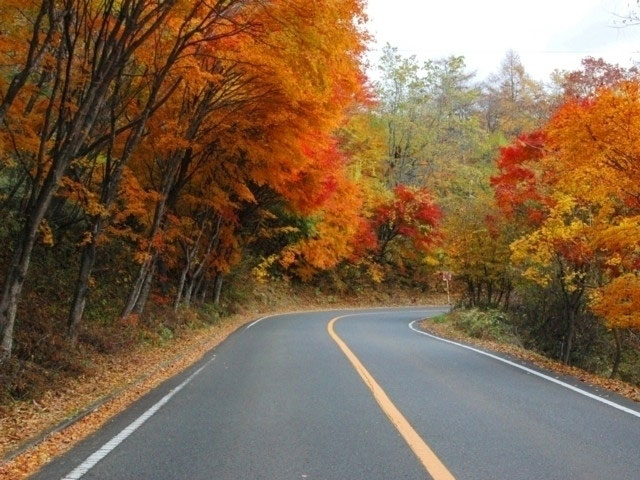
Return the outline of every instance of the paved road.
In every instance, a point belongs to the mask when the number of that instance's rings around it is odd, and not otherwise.
[[[304,313],[273,317],[239,330],[190,370],[164,383],[109,423],[102,430],[44,468],[35,478],[241,480],[264,479],[389,480],[430,478],[422,457],[410,448],[398,419],[381,408],[364,373],[376,382],[391,404],[455,479],[640,479],[640,408],[634,403],[609,395],[614,407],[527,371],[470,350],[418,333],[407,326],[414,320],[439,313],[437,309],[412,309]],[[334,325],[335,333],[367,372],[358,371],[327,329],[330,319],[343,315]],[[577,385],[587,393],[600,395],[569,378],[560,378],[569,385]]]

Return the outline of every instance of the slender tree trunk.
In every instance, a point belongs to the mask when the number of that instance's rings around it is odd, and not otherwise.
[[[149,270],[151,266],[152,259],[147,259],[139,267],[137,275],[132,285],[127,299],[120,315],[122,318],[126,318],[133,312],[140,295]]]
[[[186,307],[189,307],[199,284],[199,279],[200,280],[203,269],[199,267],[188,276],[184,289],[183,302]]]
[[[567,334],[565,342],[565,347],[562,360],[564,364],[570,364],[570,358],[571,352],[573,345],[573,340],[575,333],[575,317],[576,317],[574,309],[570,307],[568,310],[568,315],[567,322],[568,320]]]
[[[191,277],[186,287],[186,290],[184,300],[185,305],[189,307],[193,298],[197,298],[197,297],[205,276],[204,273],[204,269],[201,264],[196,270]],[[205,260],[209,258],[206,256]]]
[[[501,303],[505,292],[504,288],[500,288],[498,297],[497,298],[495,302],[495,306],[498,307],[499,307]]]
[[[157,262],[157,256],[154,256],[152,259],[150,268],[149,268],[143,283],[143,285],[137,300],[134,308],[134,312],[139,315],[142,315],[146,306],[153,284],[153,281],[155,274]]]
[[[188,260],[181,272],[180,278],[176,295],[174,303],[174,311],[177,311],[181,301],[182,295],[184,288],[186,279],[189,269]]]
[[[470,301],[471,307],[475,306],[475,293],[474,284],[473,282],[470,278],[467,282],[468,294]]]
[[[506,310],[509,310],[510,306],[510,300],[512,289],[513,288],[509,285],[507,288],[506,292],[504,305]]]
[[[96,244],[95,237],[92,237],[91,241],[83,248],[81,256],[81,263],[78,276],[76,283],[72,305],[69,314],[67,322],[67,338],[73,346],[77,343],[78,326],[83,316],[88,292],[90,277],[95,262],[96,254]]]
[[[2,296],[0,300],[0,363],[11,356],[13,341],[13,334],[18,304],[30,262],[31,256],[41,222],[57,188],[62,173],[61,169],[50,172],[35,202],[34,207],[30,210],[21,235],[16,243],[11,266],[6,274]]]
[[[148,272],[155,260],[157,253],[153,249],[153,247],[149,247],[148,252],[150,257],[140,265],[135,279],[132,285],[127,299],[120,315],[124,319],[133,312],[141,292]],[[164,215],[166,204],[166,186],[163,194],[156,207],[154,214],[154,218],[148,238],[152,246],[153,240],[158,233],[160,229]]]
[[[216,277],[215,281],[214,290],[214,303],[215,305],[219,305],[220,301],[221,293],[223,282],[223,276],[222,272],[219,272]]]
[[[615,349],[614,360],[611,373],[609,378],[615,378],[617,375],[621,359],[621,341],[619,329],[615,328],[612,330],[615,342]]]
[[[206,277],[206,275],[202,275],[201,279],[200,280],[196,289],[196,296],[198,300],[198,303],[203,304],[205,303],[206,299],[206,294],[208,289],[209,283]]]
[[[192,298],[194,285],[196,280],[192,278],[187,284],[186,286],[183,303],[184,303],[185,307],[190,307]]]

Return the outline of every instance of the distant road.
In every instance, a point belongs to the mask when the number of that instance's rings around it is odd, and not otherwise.
[[[134,479],[245,480],[318,479],[352,480],[449,479],[575,479],[640,480],[640,406],[623,398],[589,389],[572,378],[560,378],[562,385],[526,370],[454,344],[424,335],[409,328],[410,322],[441,313],[441,308],[419,308],[318,312],[273,316],[239,330],[192,368],[164,383],[66,454],[47,465],[34,479]],[[607,396],[608,405],[588,395]]]

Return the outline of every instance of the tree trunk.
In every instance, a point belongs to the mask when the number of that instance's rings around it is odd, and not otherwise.
[[[30,262],[32,252],[42,220],[57,188],[62,172],[61,170],[51,170],[27,218],[22,232],[15,246],[11,266],[6,274],[2,296],[0,300],[0,363],[10,358],[13,344],[13,334],[18,304]]]
[[[125,318],[133,312],[138,300],[151,265],[152,259],[147,259],[139,267],[137,276],[132,285],[127,299],[120,315],[122,319]]]
[[[570,357],[573,344],[573,338],[575,334],[575,312],[573,308],[569,308],[567,322],[568,320],[567,334],[565,342],[565,347],[562,360],[564,364],[569,365],[570,361]]]
[[[220,271],[216,277],[215,281],[214,290],[214,303],[215,305],[219,305],[220,301],[222,285],[223,285],[223,275]]]
[[[184,303],[188,308],[191,304],[192,299],[196,297],[204,276],[203,271],[204,273],[204,268],[198,268],[193,274],[190,279],[186,287],[184,298]]]
[[[185,284],[187,275],[189,270],[189,266],[188,261],[182,270],[175,299],[174,304],[174,311],[177,311],[181,301],[182,297],[182,293],[184,289]]]
[[[72,304],[67,321],[67,339],[70,341],[71,345],[75,345],[77,341],[78,330],[78,326],[83,316],[89,286],[90,276],[95,262],[96,254],[96,240],[94,235],[89,243],[83,248],[81,258],[81,263],[77,280]]]
[[[198,303],[203,304],[205,303],[207,290],[208,290],[209,282],[206,277],[207,276],[203,275],[200,280],[196,290],[196,296],[198,300]]]
[[[470,305],[471,307],[475,306],[475,293],[474,284],[472,280],[468,278],[467,283],[468,294],[470,301]]]
[[[146,306],[151,290],[155,273],[157,261],[157,257],[155,255],[152,259],[150,268],[148,270],[141,290],[137,300],[134,308],[134,312],[139,315],[142,315]]]
[[[482,283],[483,282],[479,281],[476,286],[476,297],[474,302],[474,306],[478,307],[481,305],[482,299]]]
[[[505,292],[504,288],[500,287],[499,292],[497,299],[495,301],[495,305],[498,309],[499,308],[503,298]]]
[[[609,378],[615,378],[617,375],[621,359],[621,341],[619,329],[615,328],[612,330],[615,342],[615,349],[614,360],[611,373]]]
[[[157,252],[153,250],[154,246],[150,246],[147,253],[151,256],[141,264],[136,277],[132,285],[126,302],[121,313],[121,318],[125,318],[133,312],[140,296],[148,271],[155,262]],[[165,185],[161,199],[157,203],[154,213],[154,219],[148,237],[150,245],[153,245],[153,240],[160,230],[165,211],[167,195],[167,186]]]
[[[191,302],[193,291],[194,282],[193,279],[187,283],[185,291],[183,303],[184,303],[185,307],[189,308],[191,304]]]

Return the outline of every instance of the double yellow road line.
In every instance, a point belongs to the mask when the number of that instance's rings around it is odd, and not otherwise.
[[[383,389],[346,344],[335,332],[334,325],[336,321],[349,315],[332,318],[327,327],[329,335],[337,344],[351,363],[371,392],[376,401],[430,475],[435,480],[456,480],[442,462],[415,430],[400,411],[393,403]]]

